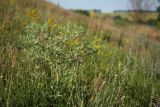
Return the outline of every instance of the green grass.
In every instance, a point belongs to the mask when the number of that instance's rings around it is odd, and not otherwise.
[[[119,45],[119,41],[123,42],[123,40],[112,37],[112,33],[108,31],[105,33],[100,33],[100,31],[95,32],[86,25],[66,19],[65,21],[51,18],[41,16],[41,8],[32,6],[34,4],[38,3],[37,1],[27,2],[27,0],[21,1],[16,1],[17,3],[10,7],[11,3],[1,0],[1,11],[2,16],[0,20],[1,27],[0,28],[0,106],[5,107],[23,107],[27,106],[58,107],[147,107],[147,106],[151,107],[157,105],[157,100],[160,95],[160,79],[159,68],[160,70],[159,42],[151,41],[145,38],[139,38],[133,42],[133,44],[126,49],[124,45]],[[23,8],[27,10],[27,14],[19,8],[22,4]],[[17,10],[13,12],[12,9],[15,9],[15,5]],[[61,18],[59,15],[55,17]]]

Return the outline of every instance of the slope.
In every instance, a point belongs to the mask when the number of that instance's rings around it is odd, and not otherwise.
[[[159,71],[160,67],[159,52],[159,43],[153,41],[147,38],[136,39],[130,39],[123,37],[123,33],[120,34],[108,29],[104,28],[102,22],[94,18],[79,15],[72,12],[66,11],[54,5],[42,0],[34,0],[30,1],[26,0],[0,0],[0,70],[0,106],[14,107],[21,106],[66,107],[66,106],[73,107],[77,106],[80,107],[94,107],[98,106],[107,107],[123,106],[130,107],[134,106],[141,107],[152,106],[156,105],[160,92],[160,82]]]

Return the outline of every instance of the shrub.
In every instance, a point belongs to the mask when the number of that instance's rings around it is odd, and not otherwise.
[[[157,25],[157,21],[154,19],[149,19],[146,23],[148,24],[146,25],[152,26],[156,26]]]
[[[123,18],[120,16],[114,16],[113,18],[116,25],[121,26],[126,26],[129,22],[129,20],[125,18]]]
[[[79,13],[83,15],[89,16],[89,11],[85,10],[74,10],[74,12]]]
[[[3,105],[7,104],[15,106],[35,106],[33,105],[42,106],[63,106],[80,105],[81,101],[83,97],[80,92],[81,84],[76,84],[79,82],[83,80],[83,79],[79,77],[82,74],[80,72],[83,68],[86,57],[93,56],[96,54],[96,50],[90,42],[84,39],[85,30],[82,26],[78,26],[73,24],[68,24],[64,26],[59,25],[56,30],[51,28],[53,27],[46,24],[30,23],[26,28],[22,34],[19,39],[19,45],[21,53],[18,58],[20,60],[16,66],[19,70],[12,75],[13,77],[12,86],[9,90],[11,91],[10,96],[11,99],[5,98],[5,93],[0,101]]]

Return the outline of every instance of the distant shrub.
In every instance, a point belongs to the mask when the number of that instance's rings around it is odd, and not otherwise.
[[[157,27],[160,28],[160,12],[157,18]]]
[[[121,16],[117,15],[118,16],[114,16],[113,19],[116,20],[123,20],[123,18]]]
[[[104,20],[112,18],[109,14],[103,14],[105,15],[100,15],[99,17]]]
[[[126,18],[122,18],[122,17],[118,15],[119,16],[114,16],[113,19],[116,25],[121,26],[125,26],[129,23],[130,23],[128,19]]]
[[[147,25],[152,26],[156,26],[157,24],[157,20],[155,19],[149,19],[146,23]]]
[[[74,12],[82,14],[88,16],[90,15],[89,11],[85,10],[74,10]]]
[[[157,27],[160,28],[160,6],[158,6],[157,9],[158,14],[157,21]]]

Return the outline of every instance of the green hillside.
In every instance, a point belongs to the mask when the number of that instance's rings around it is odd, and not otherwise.
[[[158,98],[160,95],[160,51],[159,32],[155,27],[151,28],[146,25],[140,25],[134,24],[137,32],[133,32],[131,24],[118,23],[114,22],[114,17],[107,17],[96,15],[85,16],[80,14],[65,10],[57,6],[42,0],[0,0],[0,107],[152,107],[156,106]],[[143,32],[147,29],[147,32]],[[155,34],[155,36],[150,34]]]

